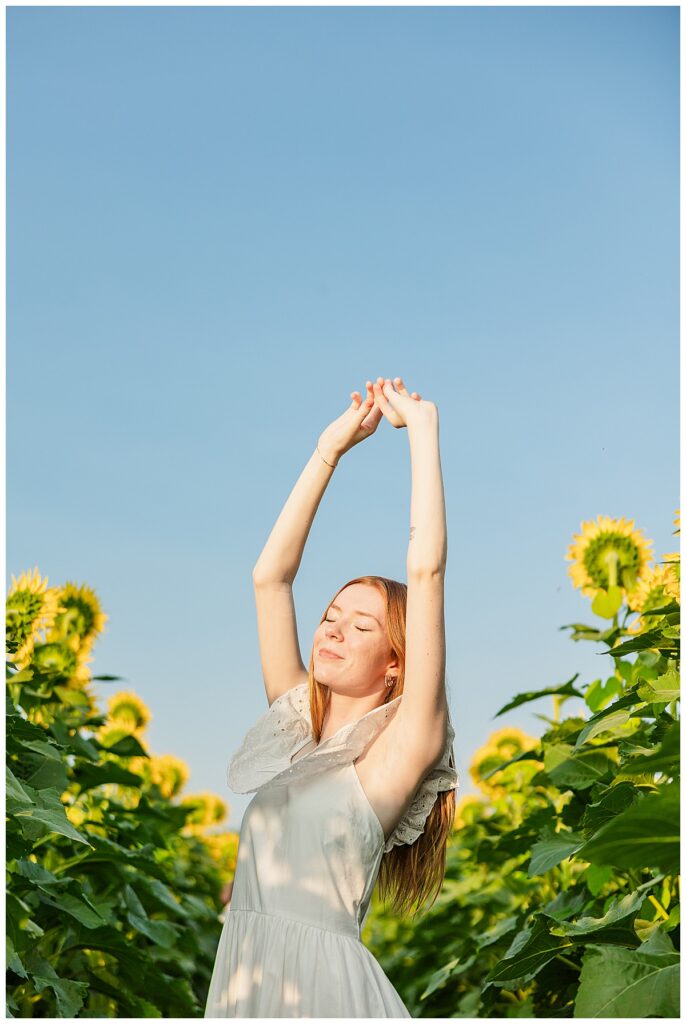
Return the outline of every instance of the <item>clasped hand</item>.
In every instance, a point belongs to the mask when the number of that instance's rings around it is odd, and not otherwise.
[[[359,390],[351,393],[352,403],[344,413],[330,424],[321,434],[318,447],[326,459],[333,456],[336,460],[349,449],[375,432],[383,416],[396,428],[413,427],[423,421],[432,422],[438,413],[435,403],[423,400],[417,392],[408,392],[401,378],[397,377],[392,381],[378,376],[376,382],[366,381],[367,398],[363,403]]]

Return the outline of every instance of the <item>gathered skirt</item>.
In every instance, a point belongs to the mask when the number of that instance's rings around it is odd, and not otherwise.
[[[323,1017],[406,1018],[411,1016],[378,961],[360,939],[294,919],[251,910],[229,909],[225,917],[208,994],[204,1017]]]

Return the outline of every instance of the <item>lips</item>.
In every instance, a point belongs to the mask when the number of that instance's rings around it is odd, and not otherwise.
[[[341,659],[341,656],[330,650],[323,647],[319,649],[319,654],[322,655],[331,657]]]

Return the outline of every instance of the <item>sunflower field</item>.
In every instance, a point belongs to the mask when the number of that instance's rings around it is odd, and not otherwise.
[[[518,694],[497,712],[499,716],[530,701],[552,699],[552,715],[538,715],[548,726],[540,739],[504,726],[473,757],[469,771],[480,792],[458,800],[442,891],[433,904],[401,920],[386,913],[375,897],[363,938],[380,961],[414,1017],[678,1017],[680,940],[679,781],[680,553],[666,554],[658,565],[649,565],[651,545],[631,521],[600,516],[584,525],[567,552],[571,580],[591,602],[591,612],[601,621],[564,626],[574,641],[598,644],[609,659],[602,677],[583,683],[577,677],[536,691]],[[563,705],[572,696],[584,700],[586,714],[563,717]]]
[[[504,725],[474,754],[469,771],[479,793],[460,798],[448,847],[445,883],[436,901],[407,918],[388,914],[375,895],[363,937],[415,1017],[679,1017],[679,767],[680,559],[677,551],[651,566],[650,543],[631,521],[602,516],[584,525],[567,552],[571,580],[590,601],[597,623],[564,625],[574,641],[598,644],[609,660],[602,677],[583,683],[576,674],[566,682],[515,695],[497,715],[533,701],[551,699],[552,710],[540,739]],[[237,835],[216,830],[225,818],[227,806],[211,793],[181,796],[189,771],[178,758],[151,754],[143,738],[151,713],[131,691],[115,692],[104,715],[96,706],[89,680],[117,678],[89,674],[90,650],[106,619],[92,590],[71,585],[49,589],[36,570],[13,581],[7,600],[7,1016],[201,1017],[219,935],[222,909],[237,857]],[[564,718],[563,705],[572,696],[584,701],[585,713]]]
[[[89,665],[93,643],[107,620],[92,589],[70,585],[52,589],[36,570],[13,579],[6,603],[7,670],[6,719],[7,1017],[202,1017],[221,925],[222,893],[235,868],[237,835],[212,832],[226,818],[227,806],[211,793],[180,795],[190,775],[184,762],[170,755],[154,756],[147,748],[144,735],[151,713],[135,694],[125,690],[111,696],[106,714],[99,711],[90,685],[92,679],[115,680],[114,676],[91,676]]]

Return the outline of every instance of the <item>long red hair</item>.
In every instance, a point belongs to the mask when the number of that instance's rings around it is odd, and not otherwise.
[[[455,789],[439,793],[425,824],[423,833],[414,843],[395,846],[382,857],[378,883],[379,898],[390,905],[393,912],[403,915],[414,909],[414,916],[431,896],[430,907],[438,896],[445,876],[447,841],[453,826],[455,811]],[[342,590],[353,584],[362,584],[374,587],[384,595],[386,611],[386,630],[392,653],[399,663],[395,684],[388,689],[383,704],[403,693],[405,669],[407,584],[377,575],[366,575],[349,580],[328,603],[320,619],[320,624],[324,619],[331,604]],[[311,651],[308,669],[310,708],[314,741],[319,742],[330,693],[328,687],[318,682],[314,676],[314,652]]]

